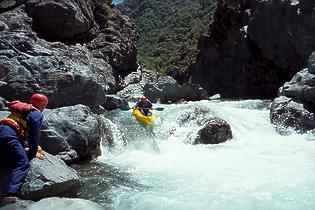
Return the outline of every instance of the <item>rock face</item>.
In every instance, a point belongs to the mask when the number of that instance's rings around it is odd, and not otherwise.
[[[127,74],[137,68],[135,43],[138,38],[135,28],[128,18],[121,16],[118,10],[112,9],[104,3],[104,9],[100,8],[96,1],[42,1],[32,0],[25,3],[15,4],[14,9],[0,14],[0,69],[0,95],[8,100],[18,99],[23,101],[27,100],[33,92],[42,92],[50,98],[49,108],[54,108],[82,104],[92,107],[96,107],[105,103],[107,93],[116,93],[118,76]],[[103,17],[103,22],[99,21],[99,16]]]
[[[289,127],[295,129],[296,131],[304,133],[304,132],[315,129],[315,72],[314,68],[315,58],[315,53],[314,51],[309,60],[307,69],[304,69],[297,73],[292,79],[292,80],[284,84],[279,90],[279,98],[275,99],[272,104],[270,114],[271,122],[276,125],[277,125],[279,130],[283,130],[281,126],[285,127]]]
[[[104,130],[104,125],[100,117],[93,114],[89,108],[82,105],[76,105],[76,106],[60,108],[52,110],[46,110],[44,114],[44,119],[41,134],[41,138],[39,143],[43,149],[53,155],[56,155],[60,157],[68,163],[82,159],[88,159],[92,157],[96,157],[100,155],[100,144]]]
[[[191,78],[193,83],[199,83],[211,95],[219,93],[224,97],[235,98],[272,98],[276,97],[278,88],[285,82],[289,80],[300,69],[306,65],[306,60],[315,48],[315,24],[314,20],[315,10],[315,1],[300,1],[284,0],[280,1],[268,0],[263,1],[255,0],[238,0],[234,1],[226,0],[218,0],[216,10],[209,27],[209,31],[208,35],[202,36],[199,41],[199,48],[200,52],[196,62],[191,68]]]
[[[182,99],[195,101],[199,100],[206,99],[208,98],[208,94],[199,86],[194,84],[188,84],[181,86],[180,86],[178,82],[172,78],[168,76],[160,78],[156,83],[148,83],[144,86],[143,90],[143,94],[149,98],[152,102],[157,102],[159,99],[161,103],[171,102],[175,102]]]
[[[86,0],[81,0],[77,1],[73,0],[66,1],[56,0],[58,1],[52,0],[43,1],[35,0],[31,0],[26,3],[26,10],[30,17],[33,18],[34,24],[35,29],[39,31],[45,37],[52,38],[77,40],[87,39],[91,38],[96,35],[98,28],[93,15],[93,7],[92,0],[84,1]]]
[[[60,195],[60,196],[74,191],[81,185],[81,181],[76,171],[68,166],[60,159],[46,153],[45,152],[46,157],[50,160],[45,160],[33,159],[30,164],[31,164],[30,170],[26,178],[26,182],[22,187],[22,194],[24,199],[28,199],[35,200],[50,196]],[[1,192],[6,184],[3,180],[8,180],[7,174],[1,174],[0,176],[1,180],[0,184]]]

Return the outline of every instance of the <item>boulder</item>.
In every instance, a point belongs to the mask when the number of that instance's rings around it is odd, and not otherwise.
[[[232,139],[232,132],[229,124],[225,121],[224,120],[217,117],[213,117],[213,118],[208,119],[205,125],[198,131],[196,139],[194,140],[194,144],[218,144],[224,142],[225,142],[230,139]]]
[[[36,200],[51,196],[62,195],[73,192],[81,185],[81,181],[76,171],[66,165],[63,161],[58,158],[51,155],[45,153],[49,160],[40,160],[36,159],[32,160],[30,170],[26,178],[25,184],[23,184],[21,191],[22,194],[25,199]]]
[[[99,116],[93,114],[88,107],[81,105],[77,105],[72,107],[65,107],[52,110],[45,110],[44,114],[44,118],[39,145],[40,144],[44,150],[54,155],[60,156],[65,162],[70,163],[79,160],[100,156],[100,142],[104,132],[103,123]]]
[[[116,95],[106,95],[106,99],[104,104],[102,105],[106,110],[110,111],[118,108],[122,106],[127,105],[127,101],[120,97]]]
[[[280,96],[274,100],[271,106],[270,113],[270,118],[272,123],[276,125],[276,128],[279,133],[284,134],[288,132],[287,128],[293,129],[300,133],[303,133],[310,130],[315,129],[315,114],[307,110],[302,103],[295,102],[292,98],[289,98],[284,96]]]
[[[65,164],[62,160],[47,153],[44,154],[48,158],[44,160],[40,160],[36,158],[30,162],[30,170],[22,187],[21,193],[24,199],[36,200],[41,199],[46,197],[59,195],[60,196],[72,193],[81,185],[81,181],[76,171]],[[7,183],[2,180],[8,180],[8,174],[1,174],[1,190],[5,187]]]
[[[315,59],[315,53],[313,53],[308,62],[308,68],[302,70],[295,75],[290,81],[285,83],[282,87],[279,88],[279,97],[274,100],[271,107],[270,114],[270,118],[272,123],[276,125],[279,132],[284,133],[287,129],[285,128],[292,128],[298,132],[303,133],[315,129],[315,72],[313,71]]]

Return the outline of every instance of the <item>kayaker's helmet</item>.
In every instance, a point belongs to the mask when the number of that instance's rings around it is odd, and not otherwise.
[[[30,103],[41,111],[43,111],[46,107],[48,103],[48,99],[45,95],[37,93],[31,96]]]
[[[141,102],[144,102],[142,103],[146,102],[147,98],[144,96],[143,96],[140,98]]]

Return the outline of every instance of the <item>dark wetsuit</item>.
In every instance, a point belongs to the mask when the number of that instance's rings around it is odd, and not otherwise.
[[[142,114],[148,116],[153,114],[150,111],[150,107],[151,109],[153,105],[152,104],[149,100],[146,100],[145,104],[144,102],[143,104],[140,100],[133,108],[140,108],[140,110]]]

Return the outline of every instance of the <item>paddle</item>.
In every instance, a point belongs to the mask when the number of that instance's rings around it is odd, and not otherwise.
[[[124,105],[120,107],[120,110],[125,111],[127,111],[134,108],[130,108],[128,105]],[[143,109],[147,109],[159,111],[163,111],[165,109],[162,107],[159,107],[155,108],[141,108]]]

